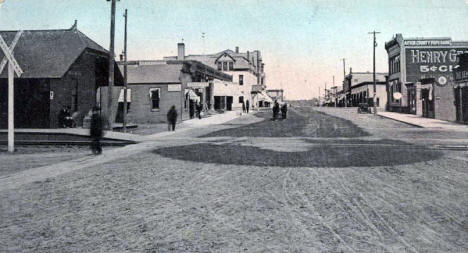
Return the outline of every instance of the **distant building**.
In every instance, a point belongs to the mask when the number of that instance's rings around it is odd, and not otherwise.
[[[214,85],[213,80],[228,82],[232,80],[231,76],[210,67],[202,63],[191,60],[161,60],[159,61],[130,61],[128,67],[128,84],[130,97],[129,98],[128,121],[135,123],[158,123],[167,121],[166,115],[171,106],[175,105],[178,112],[179,119],[184,120],[195,117],[196,103],[201,103],[204,108],[211,108],[215,102],[213,96]],[[119,99],[120,104],[118,109],[123,108],[123,99]],[[123,63],[119,61],[119,67],[123,71]]]
[[[352,69],[350,69],[350,73],[346,75],[343,86],[343,92],[346,99],[346,106],[357,106],[361,103],[368,103],[372,106],[374,93],[373,86],[373,72],[352,72]],[[384,109],[387,103],[386,81],[386,77],[387,73],[376,73],[376,106]]]
[[[456,120],[456,112],[454,91],[453,72],[454,68],[458,65],[457,60],[457,55],[468,52],[468,41],[453,41],[448,37],[422,38],[405,38],[400,34],[395,34],[397,35],[385,44],[385,48],[388,54],[389,66],[388,88],[389,94],[388,93],[389,105],[388,110],[398,112],[410,113],[426,117],[452,121]]]
[[[242,102],[246,102],[248,99],[250,106],[258,106],[259,102],[257,98],[262,97],[255,95],[265,89],[265,82],[264,65],[260,51],[258,50],[243,52],[239,52],[239,48],[236,47],[235,51],[228,49],[214,54],[192,55],[185,55],[185,47],[183,43],[179,43],[178,50],[178,56],[174,56],[164,57],[164,60],[173,60],[177,59],[182,60],[194,60],[216,69],[232,76],[232,82],[236,83],[239,87],[233,90],[232,94],[223,94],[223,96],[216,96],[215,100],[225,99],[220,97],[233,97],[231,102],[231,98],[226,102],[232,106],[232,108],[242,108]]]
[[[108,86],[108,68],[109,56],[108,51],[79,31],[75,23],[70,29],[48,30],[24,30],[14,50],[15,57],[24,72],[20,78],[16,77],[14,93],[15,103],[15,128],[58,128],[58,115],[62,107],[70,107],[72,113],[77,112],[78,125],[81,125],[84,117],[92,107],[96,105],[97,89],[101,86]],[[5,67],[0,75],[0,128],[6,128],[8,115],[8,98],[7,71]],[[6,43],[10,45],[18,31],[0,31],[0,35],[5,39]],[[123,85],[123,77],[116,67],[115,78],[115,86]],[[5,57],[0,49],[0,60]]]

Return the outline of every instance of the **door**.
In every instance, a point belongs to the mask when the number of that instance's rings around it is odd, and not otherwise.
[[[226,109],[229,111],[233,110],[232,109],[233,98],[232,96],[228,96],[226,100],[227,100],[226,103]]]

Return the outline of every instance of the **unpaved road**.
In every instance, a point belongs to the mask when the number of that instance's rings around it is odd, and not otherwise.
[[[291,114],[290,120],[303,117],[308,120],[301,121],[303,130],[285,137],[284,131],[292,125],[285,122],[257,122],[238,133],[246,119],[240,119],[227,124],[238,128],[224,131],[222,126],[176,135],[156,143],[154,149],[124,158],[22,186],[16,190],[0,191],[0,251],[13,252],[295,252],[468,252],[468,161],[466,151],[434,150],[427,146],[412,145],[408,140],[396,138],[404,128],[410,132],[415,131],[411,127],[385,119],[366,118],[368,122],[359,129],[351,123],[337,119],[337,128],[329,130],[341,133],[335,138],[323,126],[324,121],[329,127],[333,118],[304,109],[298,111],[304,116]],[[279,167],[269,163],[242,164],[243,159],[275,162],[271,155],[309,152],[310,156],[321,157],[320,164],[288,162]],[[333,166],[338,155],[340,159],[360,159],[364,165]],[[339,152],[324,152],[331,146],[343,142],[361,145],[357,152],[353,145],[336,147]],[[255,137],[248,134],[256,132],[255,126],[273,129],[265,136]],[[216,145],[216,152],[200,148],[188,154],[187,147],[204,147],[199,145]],[[408,152],[395,152],[396,158],[389,155],[375,156],[384,152],[391,153],[397,148],[404,148]],[[372,130],[377,126],[389,134],[383,136],[376,135]],[[368,165],[377,159],[386,159],[382,165]],[[322,149],[310,148],[318,143],[326,148]],[[313,131],[311,125],[321,127],[321,131]],[[208,133],[222,129],[222,135]],[[361,149],[370,143],[368,151]],[[371,150],[378,145],[379,152]],[[199,134],[207,137],[196,138]]]

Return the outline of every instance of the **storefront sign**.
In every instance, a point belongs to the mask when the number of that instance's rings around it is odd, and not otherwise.
[[[172,84],[168,85],[168,92],[180,92],[181,90],[181,84]]]
[[[406,55],[408,82],[416,82],[420,79],[429,77],[433,77],[435,80],[435,84],[439,86],[445,86],[453,77],[453,72],[458,65],[457,56],[466,52],[468,52],[468,48],[457,48],[450,47],[446,48],[420,48],[416,49],[406,48]]]
[[[209,86],[209,83],[207,82],[188,82],[187,85],[187,87],[192,88],[204,88]]]
[[[438,39],[434,40],[405,40],[404,43],[405,46],[450,46],[451,44],[451,40],[449,39]]]

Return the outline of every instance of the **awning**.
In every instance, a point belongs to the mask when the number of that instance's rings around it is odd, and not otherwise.
[[[273,103],[273,100],[263,91],[259,93],[257,93],[258,101],[264,101],[268,102]]]
[[[124,89],[121,89],[120,92],[118,100],[118,102],[124,102]],[[127,102],[131,102],[131,89],[127,88]]]
[[[188,98],[191,100],[194,100],[198,102],[200,101],[200,98],[193,90],[189,89],[185,89],[185,93],[186,97],[188,94]]]

